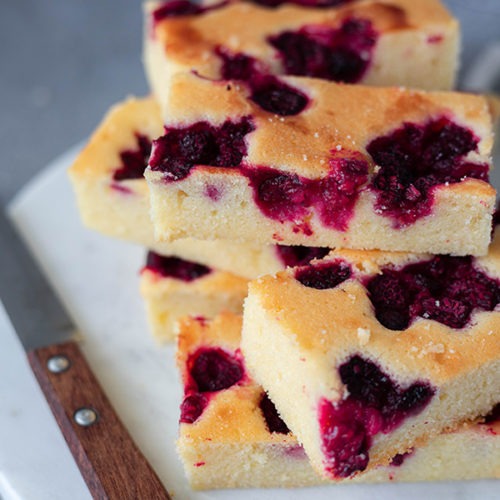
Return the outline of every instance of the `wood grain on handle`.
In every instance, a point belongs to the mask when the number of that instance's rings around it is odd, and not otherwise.
[[[114,410],[84,358],[76,342],[68,342],[61,344],[37,349],[28,353],[29,362],[92,495],[96,499],[166,500],[170,497],[154,471],[135,444]],[[97,412],[98,420],[92,425],[85,427],[78,425],[74,419],[75,412],[82,408],[91,408]],[[55,355],[62,355],[70,359],[70,366],[65,372],[53,373],[47,368],[47,361]]]

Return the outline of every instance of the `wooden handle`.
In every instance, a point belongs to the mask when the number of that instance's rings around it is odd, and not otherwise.
[[[160,500],[171,499],[154,471],[133,441],[127,430],[119,419],[75,342],[68,342],[63,344],[36,349],[28,353],[29,362],[92,495],[95,499],[135,499]]]

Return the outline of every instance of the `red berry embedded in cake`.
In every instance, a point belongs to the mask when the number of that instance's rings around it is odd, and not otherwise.
[[[164,277],[169,277],[188,282],[198,279],[210,273],[211,269],[208,267],[200,264],[175,257],[169,256],[164,256],[151,251],[148,254],[145,268]]]
[[[498,422],[500,422],[500,403],[499,403],[495,405],[495,406],[492,410],[484,419],[484,423],[487,424]]]
[[[273,402],[271,401],[266,393],[263,393],[262,397],[259,404],[259,407],[264,417],[268,431],[272,433],[288,434],[290,432],[288,428],[279,415]]]
[[[245,0],[252,3],[271,8],[275,8],[285,4],[291,4],[311,8],[324,8],[337,6],[345,4],[354,1],[352,0]]]
[[[180,407],[180,417],[179,421],[182,423],[194,423],[202,415],[203,411],[207,405],[209,399],[205,394],[199,393],[194,392],[184,397]]]
[[[303,266],[310,263],[314,259],[320,259],[326,256],[330,252],[329,248],[298,246],[276,245],[276,251],[280,259],[284,266],[289,267]]]
[[[463,328],[470,322],[472,313],[479,311],[493,311],[500,301],[500,281],[487,275],[471,257],[436,256],[429,260],[409,264],[401,269],[390,266],[381,269],[381,273],[367,280],[366,285],[370,299],[374,306],[377,319],[386,327],[392,330],[405,330],[417,317],[435,320],[457,330]]]
[[[145,303],[148,322],[153,336],[160,342],[174,340],[177,332],[178,321],[185,316],[203,317],[211,318],[223,311],[229,311],[235,313],[241,313],[247,290],[247,279],[191,261],[173,256],[166,256],[150,251],[147,256],[146,264],[141,271],[140,291]],[[200,245],[197,241],[192,245]]]
[[[277,49],[284,66],[285,74],[291,75],[316,77],[328,80],[349,83],[356,83],[360,81],[368,69],[373,56],[373,52],[378,36],[370,20],[359,18],[349,18],[343,20],[341,26],[335,29],[323,26],[305,26],[297,31],[288,31],[268,37],[270,44]]]
[[[189,0],[169,0],[152,10],[152,16],[155,22],[159,22],[164,19],[169,18],[173,18],[183,16],[197,16],[210,11],[214,9],[218,9],[229,4],[228,0],[205,6],[203,6],[196,2]],[[244,0],[247,2],[271,8],[275,8],[284,4],[291,4],[303,6],[311,8],[324,8],[336,6],[351,2],[353,0]]]
[[[415,449],[411,449],[411,450],[405,453],[402,453],[398,454],[394,457],[393,458],[390,463],[390,466],[395,467],[399,467],[404,463],[407,458],[411,456]]]
[[[151,14],[153,21],[156,23],[168,18],[175,18],[185,16],[198,16],[215,9],[218,9],[227,5],[229,1],[224,1],[210,5],[204,6],[190,0],[170,0],[165,2],[159,6],[155,7]]]
[[[252,91],[250,99],[256,103],[264,110],[280,116],[292,116],[301,113],[306,107],[309,101],[308,97],[302,92],[297,89],[285,84],[275,77],[270,75],[259,75],[259,77],[252,80],[251,85]]]
[[[303,222],[311,204],[310,195],[310,181],[297,175],[292,175],[284,173],[272,168],[262,166],[257,168],[243,168],[242,173],[249,179],[250,185],[253,191],[253,196],[255,203],[265,216],[280,222],[291,221],[305,233],[310,232],[307,222]]]
[[[294,175],[287,174],[268,167],[253,168],[243,166],[241,170],[243,174],[249,178],[253,192],[255,202],[264,215],[281,222],[290,221],[295,224],[295,232],[313,233],[306,221],[311,208],[314,209],[325,226],[341,230],[347,229],[351,217],[361,188],[365,184],[368,177],[368,163],[360,157],[345,151],[342,158],[335,149],[329,158],[330,170],[324,178],[317,180],[313,180]],[[305,221],[297,223],[300,219]]]
[[[250,81],[258,74],[265,72],[262,64],[254,58],[242,53],[232,53],[224,47],[217,47],[215,50],[216,55],[221,59],[220,75],[222,79],[229,80],[233,80]]]
[[[423,124],[406,123],[400,128],[387,135],[373,139],[366,148],[379,169],[371,183],[371,187],[377,195],[376,210],[394,219],[395,224],[405,226],[432,212],[433,189],[440,185],[460,182],[465,178],[472,178],[488,181],[489,164],[464,159],[470,152],[477,152],[479,139],[470,129],[459,125],[449,118],[441,117]]]
[[[327,176],[313,185],[313,198],[319,218],[324,225],[342,231],[347,230],[355,209],[361,189],[368,179],[369,164],[361,155],[354,152],[344,151],[340,154],[334,149],[329,160],[330,170]]]
[[[336,404],[324,399],[319,402],[319,420],[325,459],[327,463],[326,470],[336,477],[349,477],[356,472],[365,470],[369,461],[369,452],[373,437],[379,433],[387,433],[399,426],[408,417],[420,413],[429,402],[435,391],[428,383],[416,382],[403,389],[396,383],[374,363],[358,355],[354,355],[339,367],[340,377],[347,390],[347,397]]]
[[[193,423],[200,417],[212,398],[214,393],[228,389],[234,385],[244,381],[245,373],[242,358],[237,352],[231,353],[221,348],[207,347],[200,347],[194,353],[190,354],[186,361],[186,370],[184,396],[181,408],[180,422]],[[198,321],[202,326],[206,321]]]
[[[349,264],[341,260],[336,261],[324,262],[317,262],[306,267],[302,267],[296,270],[295,277],[300,283],[307,287],[321,290],[333,288],[337,286],[341,283],[350,278],[352,272]]]
[[[188,359],[187,363],[188,369],[196,388],[200,392],[211,392],[226,389],[239,382],[244,377],[244,371],[242,363],[240,359],[234,355],[228,353],[221,349],[206,348],[198,350]]]
[[[245,141],[245,136],[254,130],[254,126],[250,118],[244,118],[237,122],[227,121],[220,126],[215,126],[205,122],[198,122],[186,127],[178,128],[172,128],[166,127],[166,134],[153,141],[153,147],[149,163],[152,170],[163,172],[166,180],[171,181],[177,181],[186,177],[194,166],[205,165],[233,168],[239,165],[246,154],[247,148]]]
[[[151,152],[151,139],[148,137],[139,133],[136,133],[137,147],[136,149],[128,149],[120,152],[121,166],[114,171],[113,180],[118,181],[129,179],[142,179],[144,176],[144,172],[148,164],[149,157]]]
[[[258,104],[261,109],[280,116],[288,116],[297,115],[305,109],[309,101],[308,97],[304,93],[293,87],[284,83],[275,76],[268,74],[262,63],[251,57],[241,53],[231,54],[228,50],[218,47],[216,50],[217,55],[221,58],[222,64],[220,72],[223,79],[230,80],[236,80],[246,85],[249,89],[251,100]]]

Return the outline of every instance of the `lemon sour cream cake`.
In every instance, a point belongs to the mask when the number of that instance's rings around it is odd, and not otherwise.
[[[316,79],[289,77],[274,78],[262,92],[255,94],[244,84],[203,79],[193,74],[173,75],[167,115],[166,133],[154,141],[146,177],[150,188],[151,214],[157,239],[168,240],[191,236],[201,239],[232,239],[262,244],[279,244],[481,255],[487,252],[495,193],[488,180],[492,142],[491,116],[484,98],[467,94],[411,91],[400,88],[379,88],[333,83]]]
[[[447,90],[453,87],[458,60],[459,36],[459,24],[438,0],[339,1],[335,2],[309,1],[278,2],[252,1],[213,2],[209,5],[195,4],[188,1],[149,2],[145,9],[145,26],[144,59],[147,76],[154,93],[163,106],[170,90],[172,78],[176,73],[194,71],[203,76],[212,79],[246,80],[256,87],[261,86],[263,75],[283,75],[306,76],[347,83],[359,83],[378,86],[401,85],[414,88]]]
[[[292,487],[326,485],[328,481],[316,474],[301,446],[280,417],[274,405],[260,386],[249,375],[240,348],[241,317],[225,313],[211,320],[200,318],[185,318],[180,323],[176,358],[184,389],[177,448],[190,484],[196,489],[255,487]],[[343,482],[385,482],[491,478],[500,476],[500,424],[497,404],[496,411],[478,423],[464,424],[453,432],[440,434],[424,446],[415,448],[407,453],[393,457],[390,465],[373,469]]]
[[[289,427],[303,445],[316,470],[329,478],[349,477],[374,465],[387,464],[396,453],[403,453],[440,433],[487,412],[498,400],[500,393],[500,334],[498,305],[500,301],[500,235],[498,231],[488,255],[480,258],[340,250],[311,265],[260,278],[249,284],[249,295],[245,302],[242,347],[248,368],[258,383],[265,387]]]
[[[221,271],[190,261],[171,256],[163,256],[150,251],[147,256],[145,267],[141,270],[140,290],[144,300],[150,328],[155,338],[160,342],[174,340],[177,330],[177,323],[180,318],[186,316],[200,316],[211,318],[224,311],[242,313],[243,300],[247,293],[247,280],[227,272]]]

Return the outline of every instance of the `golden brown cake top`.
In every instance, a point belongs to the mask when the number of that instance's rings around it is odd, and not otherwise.
[[[256,166],[266,166],[312,178],[323,177],[331,168],[331,159],[360,153],[369,159],[366,148],[373,140],[392,133],[408,123],[424,128],[432,122],[443,118],[472,132],[477,140],[477,148],[467,154],[466,158],[488,163],[492,145],[491,116],[485,99],[479,96],[448,92],[433,92],[413,91],[402,88],[373,88],[356,85],[337,84],[316,79],[296,77],[280,77],[280,83],[304,95],[308,101],[303,110],[293,115],[282,116],[266,110],[254,100],[250,90],[243,84],[202,79],[192,74],[178,74],[173,77],[167,108],[167,127],[184,127],[203,120],[218,127],[228,120],[237,122],[248,117],[255,129],[244,137],[249,150],[243,161]],[[371,170],[375,167],[372,159]]]
[[[305,26],[318,26],[338,29],[344,21],[352,19],[361,19],[370,21],[376,34],[385,34],[403,30],[412,31],[420,30],[428,34],[429,40],[437,39],[452,27],[456,27],[456,22],[439,1],[433,0],[388,0],[380,1],[368,0],[347,3],[339,6],[326,8],[312,8],[286,3],[274,9],[248,2],[231,2],[226,6],[210,9],[200,14],[165,18],[150,22],[150,36],[155,37],[163,46],[167,58],[177,65],[195,69],[205,76],[214,77],[220,76],[221,59],[217,55],[217,51],[221,46],[233,53],[245,53],[266,62],[270,67],[279,65],[276,49],[267,40],[284,32],[298,31]],[[147,11],[152,12],[158,6],[157,2],[148,5]]]
[[[419,377],[439,385],[500,360],[499,323],[498,301],[500,297],[500,233],[497,232],[488,255],[480,258],[436,256],[414,254],[342,250],[334,251],[322,261],[316,261],[312,268],[299,268],[260,278],[249,285],[249,296],[289,334],[291,342],[297,344],[309,360],[321,366],[339,365],[344,360],[357,353],[382,364],[388,372],[396,373],[399,381],[403,375],[409,381]]]

